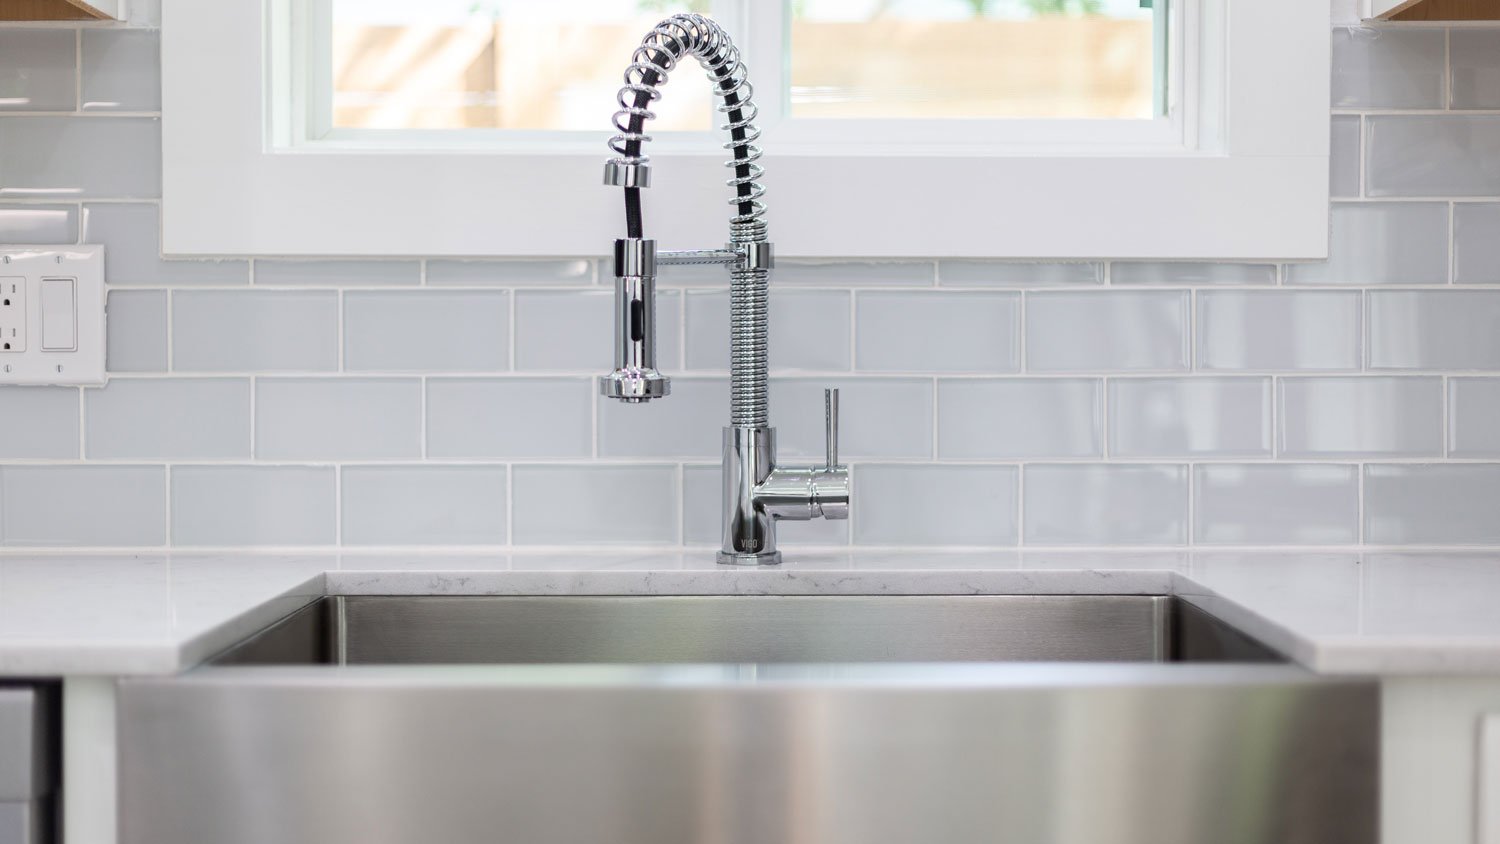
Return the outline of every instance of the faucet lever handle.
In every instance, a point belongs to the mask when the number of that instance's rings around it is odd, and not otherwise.
[[[825,392],[825,430],[826,452],[826,469],[830,471],[835,470],[839,464],[838,458],[839,422],[839,390],[835,388],[827,388]]]

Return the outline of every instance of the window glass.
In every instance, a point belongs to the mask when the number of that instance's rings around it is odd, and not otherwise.
[[[668,13],[705,10],[706,2],[650,0],[332,0],[332,127],[370,129],[443,129],[482,128],[604,131],[630,54],[650,27]],[[697,90],[678,85],[652,108],[658,115],[653,130],[709,129],[713,116],[706,83]]]
[[[790,99],[792,117],[804,118],[1154,118],[1164,101],[1165,63],[1156,55],[1167,47],[1163,33],[1155,28],[1154,14],[1165,14],[1163,0],[959,0],[792,0]]]

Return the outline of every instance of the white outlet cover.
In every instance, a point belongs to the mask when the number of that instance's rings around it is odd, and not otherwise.
[[[25,343],[24,349],[0,350],[0,385],[101,385],[105,383],[105,290],[102,246],[10,246],[0,249],[0,277],[7,283],[24,283],[23,310]],[[42,351],[42,283],[44,279],[72,279],[76,314],[76,349],[67,351]]]

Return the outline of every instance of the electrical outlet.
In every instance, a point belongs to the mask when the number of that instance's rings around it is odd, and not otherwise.
[[[27,282],[26,277],[0,277],[0,352],[24,352],[27,347],[27,313],[26,304]]]
[[[0,385],[102,385],[106,381],[105,290],[102,246],[10,246],[0,249]]]

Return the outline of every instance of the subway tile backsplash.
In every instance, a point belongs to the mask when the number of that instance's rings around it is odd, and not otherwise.
[[[1090,548],[1131,547],[1169,556],[1184,548],[1500,546],[1500,116],[1500,26],[1335,28],[1331,125],[1331,260],[1308,264],[1033,259],[782,260],[773,277],[770,399],[782,457],[803,464],[824,460],[823,389],[842,390],[842,460],[852,465],[856,494],[849,522],[782,523],[782,547],[1045,548],[1084,561]],[[593,255],[530,261],[289,256],[168,261],[160,255],[159,16],[151,0],[134,0],[127,25],[0,28],[0,243],[104,243],[109,291],[107,388],[0,388],[0,545],[7,547],[349,548],[623,546],[703,548],[719,543],[720,433],[728,418],[728,304],[722,267],[664,267],[659,290],[659,366],[674,378],[671,399],[636,407],[600,400],[594,378],[612,363],[613,295],[606,262]]]

